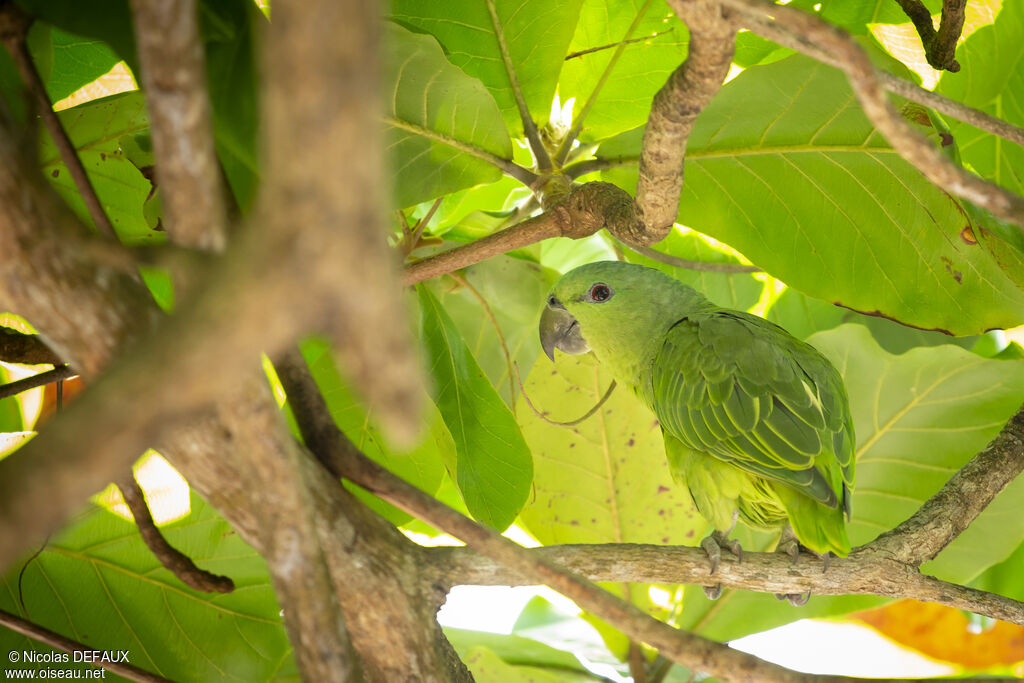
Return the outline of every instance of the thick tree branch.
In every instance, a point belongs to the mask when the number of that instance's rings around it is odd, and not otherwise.
[[[214,574],[201,569],[187,556],[170,545],[156,526],[142,491],[133,475],[130,471],[117,482],[118,487],[125,503],[130,510],[144,542],[161,563],[186,585],[198,591],[209,592],[228,593],[234,591],[234,583],[230,578]]]
[[[689,54],[681,66],[671,75],[663,88],[655,95],[643,139],[636,200],[638,209],[650,238],[647,244],[659,241],[667,235],[677,216],[682,188],[686,144],[697,117],[721,87],[730,67],[735,47],[735,27],[723,17],[721,7],[712,0],[674,1],[669,4],[690,30]]]
[[[756,23],[774,21],[835,56],[837,66],[844,71],[867,117],[898,153],[933,183],[951,194],[974,203],[1002,219],[1024,227],[1024,198],[968,172],[954,163],[937,147],[907,123],[889,101],[872,65],[864,51],[849,34],[815,16],[788,6],[776,5],[765,0],[721,0],[722,4]]]
[[[93,653],[95,649],[65,637],[5,611],[0,611],[0,625],[63,652],[70,653],[80,652],[85,653]],[[142,683],[172,683],[167,679],[156,675],[132,665],[118,662],[105,662],[97,665],[106,670],[130,680]]]
[[[156,177],[162,192],[161,197],[167,229],[174,241],[180,245],[220,251],[226,243],[226,218],[220,172],[215,149],[202,46],[199,39],[198,18],[195,0],[168,2],[161,0],[132,0],[133,23],[156,161]]]
[[[11,0],[0,1],[0,37],[11,54],[23,80],[37,106],[40,115],[87,208],[89,214],[100,233],[116,239],[114,230],[77,154],[77,150],[64,129],[53,107],[27,47],[26,38],[31,21]]]
[[[979,129],[1020,145],[1024,145],[1024,128],[1019,127],[984,112],[923,88],[907,80],[880,70],[876,74],[883,88],[890,92],[933,109],[941,113],[969,124]],[[841,64],[836,56],[801,37],[769,18],[748,16],[747,23],[754,32],[784,47],[798,51],[826,64],[838,68]]]
[[[33,365],[38,364],[47,364],[58,365],[63,364],[63,360],[46,345],[38,335],[26,334],[10,328],[0,327],[0,361],[9,363]]]

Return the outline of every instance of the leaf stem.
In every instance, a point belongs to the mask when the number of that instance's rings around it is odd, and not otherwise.
[[[515,163],[511,160],[500,157],[470,144],[436,131],[389,116],[384,116],[383,120],[388,124],[395,127],[421,136],[436,142],[440,142],[469,155],[491,164],[498,168],[507,175],[521,181],[524,185],[531,186],[538,178],[537,174]]]
[[[517,77],[505,39],[503,29],[493,0],[486,0],[486,2],[504,66],[523,125],[525,134],[537,162],[538,168],[543,174],[552,171],[552,162],[549,155],[540,138],[536,124],[531,116]]]

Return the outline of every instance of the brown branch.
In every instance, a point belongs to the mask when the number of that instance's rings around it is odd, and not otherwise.
[[[674,0],[670,4],[680,18],[686,22],[690,32],[689,54],[655,96],[643,137],[636,202],[646,230],[651,237],[647,244],[659,241],[667,235],[678,213],[683,181],[686,144],[697,117],[721,87],[730,67],[735,46],[735,27],[723,17],[721,7],[714,0],[698,0],[691,2]]]
[[[968,172],[954,163],[936,146],[910,126],[889,101],[872,65],[864,51],[849,34],[815,16],[788,6],[776,5],[766,0],[721,0],[722,4],[759,23],[773,20],[835,56],[838,67],[844,71],[866,115],[897,153],[933,183],[953,195],[970,201],[1002,219],[1024,227],[1024,198]]]
[[[883,88],[890,92],[923,105],[982,130],[1020,145],[1024,145],[1024,129],[984,112],[923,88],[912,82],[884,71],[876,72]],[[839,59],[833,54],[795,34],[786,27],[764,16],[747,15],[746,22],[751,29],[760,35],[780,45],[797,51],[836,68],[840,67]]]
[[[939,30],[935,30],[930,12],[920,0],[897,0],[904,11],[911,20],[921,39],[929,65],[938,70],[959,71],[961,66],[955,59],[955,48],[962,31],[965,15],[965,0],[944,0]]]
[[[0,625],[60,651],[72,654],[76,652],[85,653],[95,653],[95,649],[37,625],[5,611],[0,610]],[[168,679],[161,677],[129,664],[116,662],[97,662],[96,666],[133,681],[138,681],[142,683],[173,683]]]
[[[173,241],[181,245],[219,251],[225,246],[227,221],[220,171],[215,149],[203,51],[199,36],[196,1],[131,0],[136,47],[140,63],[156,163],[156,177],[160,187],[166,227]]]
[[[71,176],[96,227],[101,234],[116,239],[116,234],[77,154],[77,150],[67,134],[55,111],[27,47],[26,37],[31,21],[13,2],[1,2],[0,7],[0,37],[14,60],[22,79],[36,103],[39,113],[57,149]]]
[[[458,270],[511,250],[521,248],[551,237],[563,236],[579,239],[593,234],[602,228],[607,228],[614,235],[629,242],[643,235],[643,227],[636,218],[633,200],[625,191],[609,183],[593,182],[573,187],[569,196],[544,213],[470,243],[411,264],[404,269],[402,285],[408,285]]]
[[[300,408],[295,413],[304,441],[333,475],[346,477],[378,496],[437,528],[463,540],[468,546],[527,578],[533,583],[546,584],[576,602],[580,607],[613,624],[633,639],[650,645],[680,664],[734,681],[791,681],[806,680],[804,676],[688,632],[678,630],[653,618],[635,606],[505,538],[494,530],[481,526],[394,475],[365,457],[335,426],[306,368],[293,364],[294,371],[283,374],[281,378],[289,397],[301,396]]]
[[[16,395],[25,391],[59,381],[75,377],[78,373],[66,365],[62,365],[51,370],[40,373],[12,382],[0,385],[0,399]]]
[[[141,536],[146,545],[162,564],[186,585],[196,590],[206,592],[229,593],[235,589],[233,581],[227,577],[217,575],[199,568],[190,558],[170,545],[156,526],[142,491],[133,474],[130,472],[117,482],[125,503],[131,512]]]
[[[38,364],[47,364],[58,365],[63,364],[62,359],[48,347],[38,335],[25,334],[11,328],[0,327],[0,361],[9,363],[33,365]]]

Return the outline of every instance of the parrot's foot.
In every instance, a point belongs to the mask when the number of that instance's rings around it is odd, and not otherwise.
[[[800,544],[791,527],[787,526],[783,531],[775,551],[787,554],[795,566],[802,550],[809,550]],[[777,599],[781,600],[786,599],[792,606],[802,606],[808,603],[812,593],[809,589],[806,593],[784,594],[775,594]],[[823,561],[823,573],[829,569],[832,552],[827,552],[823,555],[809,551]]]
[[[709,574],[713,575],[718,569],[721,559],[721,551],[723,547],[732,552],[737,558],[742,563],[743,555],[742,547],[737,540],[728,538],[728,533],[715,530],[701,541],[701,546],[708,556],[711,566]],[[722,584],[711,587],[704,585],[703,590],[708,599],[715,600],[719,598],[722,592]]]

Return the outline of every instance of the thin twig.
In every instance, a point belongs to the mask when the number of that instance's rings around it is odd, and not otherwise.
[[[653,0],[647,0],[638,11],[633,21],[626,31],[621,41],[616,44],[616,49],[594,87],[585,104],[576,116],[572,127],[566,136],[556,154],[556,163],[560,166],[565,163],[574,142],[580,134],[585,119],[596,102],[599,95],[626,47],[629,43],[634,42],[630,38],[645,15]]]
[[[0,386],[0,399],[10,397],[32,389],[77,376],[77,372],[67,365],[62,366],[12,382]]]
[[[515,402],[516,394],[513,376],[513,364],[509,350],[499,324],[491,308],[486,300],[476,288],[464,277],[455,272],[448,273],[448,275],[471,293],[482,306],[496,333],[505,359],[509,378],[509,384],[511,407],[513,414],[515,413]]]
[[[26,37],[31,21],[13,2],[0,3],[0,37],[13,57],[21,77],[36,103],[40,115],[62,159],[68,170],[97,229],[102,234],[116,239],[116,234],[91,183],[74,146],[55,111],[27,47]]]
[[[511,160],[500,157],[463,141],[433,130],[389,116],[384,116],[383,121],[389,125],[415,134],[436,142],[440,142],[468,155],[486,162],[500,169],[503,173],[520,181],[525,185],[530,186],[539,179],[536,173],[517,164]]]
[[[521,89],[505,38],[504,31],[493,0],[485,0],[501,56],[510,85],[524,128],[525,134],[540,171],[547,174],[552,168],[552,163],[547,151],[541,140],[536,124],[531,115]]]
[[[8,612],[0,610],[0,625],[56,649],[71,654],[76,653],[87,653],[91,655],[96,652],[96,648],[87,646],[44,628]],[[110,661],[112,662],[96,662],[97,666],[128,679],[145,683],[174,683],[169,680],[129,664]]]
[[[758,266],[739,264],[713,262],[685,259],[666,254],[649,247],[632,245],[622,242],[623,245],[638,254],[667,265],[696,271],[727,274],[739,274],[763,272]]]
[[[723,4],[757,23],[772,20],[836,56],[838,66],[846,74],[866,116],[901,157],[916,168],[935,185],[953,195],[970,201],[1000,218],[1019,226],[1024,226],[1024,198],[969,172],[957,165],[929,140],[910,126],[888,100],[872,63],[858,43],[847,33],[813,15],[788,6],[776,5],[766,0],[721,0]]]
[[[523,384],[518,369],[517,364],[515,367],[515,378],[518,383],[519,389],[527,404],[535,415],[543,421],[554,426],[569,427],[574,426],[586,420],[596,413],[610,397],[617,384],[615,380],[610,383],[608,388],[596,404],[591,408],[584,415],[577,419],[563,422],[552,420],[536,408],[527,393]]]
[[[662,31],[653,33],[652,35],[622,40],[617,42],[570,53],[565,58],[566,61],[589,54],[617,47],[621,45],[626,45],[649,40],[672,32],[673,28]]]
[[[444,196],[437,198],[427,212],[417,223],[415,229],[410,236],[407,253],[411,253],[416,247],[427,225],[437,211],[444,200]]]
[[[141,488],[132,473],[130,472],[117,482],[123,498],[132,514],[143,541],[164,567],[171,571],[176,577],[189,587],[202,592],[231,593],[235,587],[233,581],[228,577],[217,575],[200,568],[187,556],[169,544],[155,524]]]

